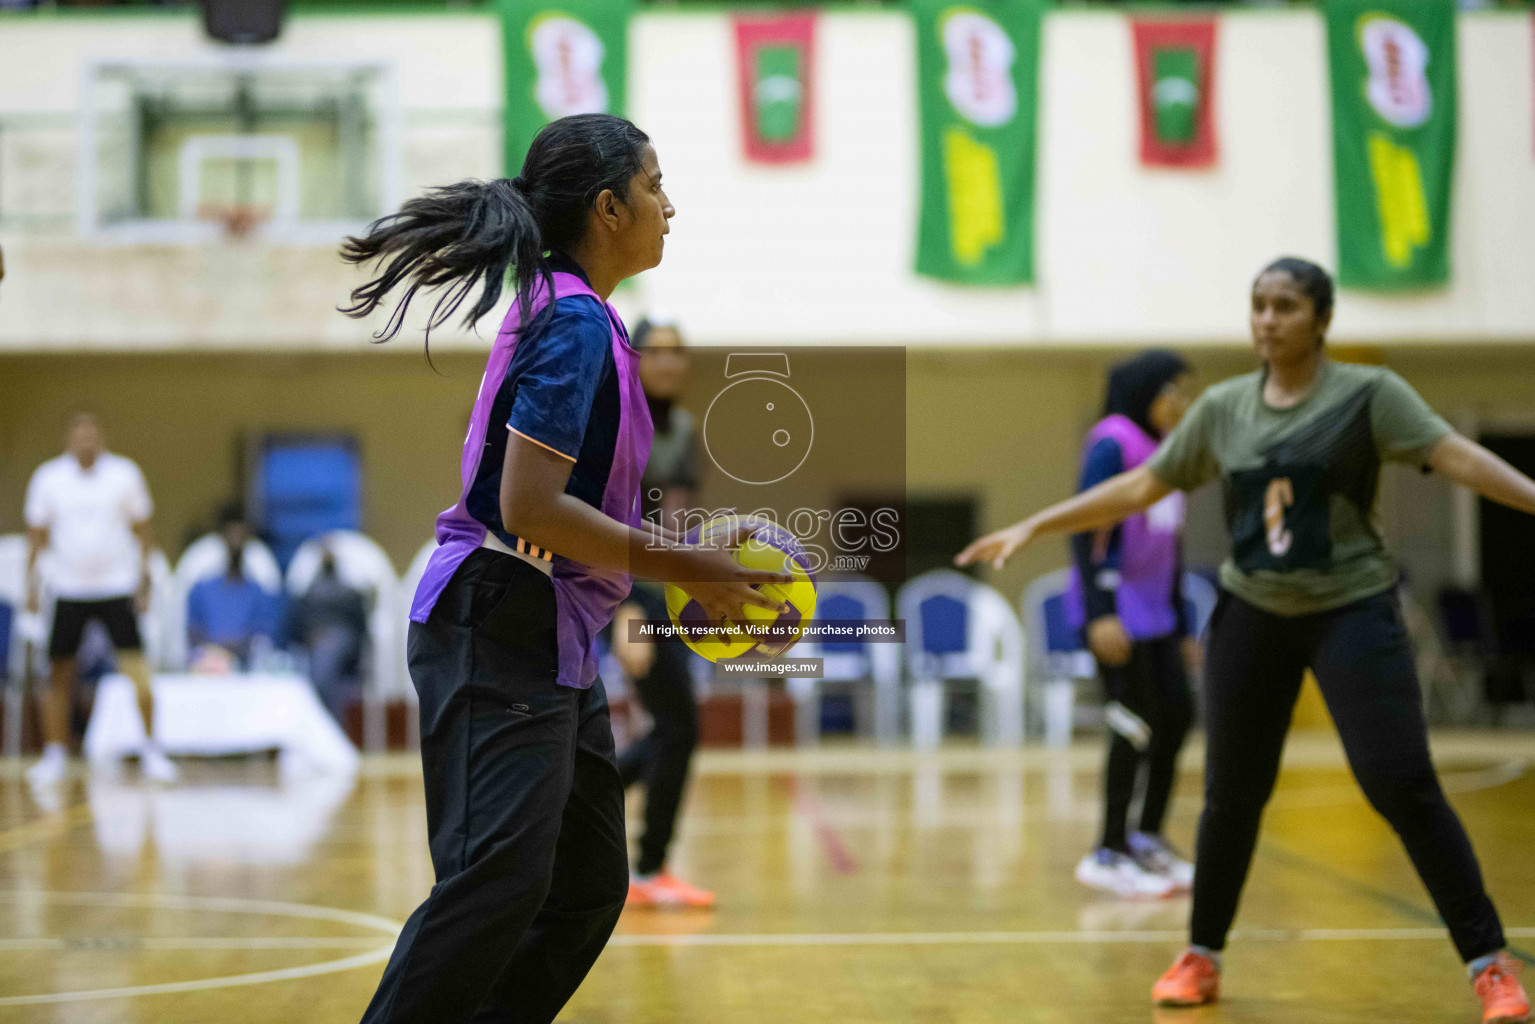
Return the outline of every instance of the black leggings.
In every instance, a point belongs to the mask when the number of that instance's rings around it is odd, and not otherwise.
[[[661,641],[657,645],[651,671],[633,683],[638,696],[653,721],[651,732],[625,749],[618,759],[618,766],[625,788],[639,781],[645,785],[644,829],[634,870],[641,875],[654,874],[664,866],[689,776],[691,760],[698,741],[698,712],[684,646],[678,641]]]
[[[1208,742],[1205,805],[1199,829],[1191,927],[1192,943],[1218,950],[1223,948],[1252,859],[1263,808],[1273,790],[1293,709],[1306,667],[1312,668],[1341,739],[1352,770],[1370,804],[1394,827],[1465,962],[1501,949],[1505,943],[1499,918],[1486,892],[1469,838],[1441,790],[1430,756],[1419,685],[1406,633],[1393,594],[1382,594],[1327,612],[1289,618],[1267,613],[1224,591],[1211,624],[1205,675]]]
[[[1099,665],[1107,698],[1106,718],[1111,732],[1104,775],[1105,810],[1101,846],[1123,852],[1128,849],[1128,815],[1141,771],[1145,768],[1145,788],[1137,830],[1154,835],[1160,833],[1176,774],[1178,757],[1195,712],[1183,661],[1180,636],[1134,642],[1130,660],[1121,667]]]

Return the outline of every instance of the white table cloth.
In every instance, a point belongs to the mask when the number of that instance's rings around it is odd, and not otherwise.
[[[301,676],[286,674],[238,674],[234,675],[157,675],[153,681],[156,739],[169,755],[227,755],[277,749],[282,771],[355,772],[359,758],[357,751],[317,698],[310,683]],[[84,751],[89,760],[109,760],[135,754],[147,736],[131,679],[113,674],[101,680],[84,740]]]

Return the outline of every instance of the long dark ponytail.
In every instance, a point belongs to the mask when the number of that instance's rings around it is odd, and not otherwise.
[[[345,238],[340,256],[350,264],[383,263],[377,276],[351,291],[351,304],[340,309],[349,317],[362,318],[374,312],[397,285],[408,283],[385,326],[374,335],[381,342],[396,336],[417,291],[443,288],[428,319],[426,334],[451,318],[477,286],[484,286],[463,320],[470,327],[496,305],[510,269],[524,335],[537,333],[554,313],[549,303],[534,321],[532,302],[537,281],[553,287],[546,253],[574,245],[585,229],[587,210],[605,189],[627,201],[629,180],[642,169],[642,150],[650,137],[626,119],[606,114],[581,114],[550,121],[532,140],[519,177],[489,181],[468,180],[431,190],[406,202],[399,212],[374,221],[365,236]]]

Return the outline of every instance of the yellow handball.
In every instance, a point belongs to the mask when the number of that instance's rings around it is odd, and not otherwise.
[[[805,627],[812,622],[816,605],[816,580],[803,545],[792,533],[765,519],[724,514],[710,519],[686,536],[689,543],[720,545],[737,524],[761,523],[760,527],[728,553],[743,567],[767,571],[791,573],[795,578],[791,583],[755,585],[765,597],[787,604],[788,610],[781,613],[771,609],[746,606],[744,623],[711,622],[702,607],[681,587],[672,583],[665,586],[667,610],[672,623],[681,629],[684,642],[699,655],[712,662],[748,656],[765,659],[782,655],[799,640]],[[695,632],[711,626],[708,632]]]

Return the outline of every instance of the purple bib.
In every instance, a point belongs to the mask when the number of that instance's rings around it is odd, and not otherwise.
[[[1115,590],[1117,613],[1132,640],[1151,640],[1169,635],[1177,629],[1178,616],[1173,604],[1174,575],[1178,570],[1178,543],[1184,520],[1184,494],[1176,490],[1144,512],[1127,518],[1121,525],[1119,582]],[[1114,414],[1097,423],[1087,435],[1083,452],[1089,452],[1101,439],[1110,438],[1120,445],[1126,471],[1136,468],[1148,460],[1160,444],[1126,416]],[[1068,624],[1079,629],[1086,623],[1080,576],[1073,565],[1066,597]]]
[[[519,309],[513,304],[493,345],[479,390],[461,460],[462,491],[458,502],[437,517],[435,549],[413,599],[410,620],[424,624],[455,571],[484,540],[488,530],[467,511],[468,494],[477,476],[486,437],[490,428],[507,429],[505,424],[490,424],[490,411],[510,365],[518,341]],[[597,676],[596,639],[630,591],[631,577],[627,572],[597,570],[554,553],[551,564],[557,606],[558,684],[578,688],[588,688]],[[614,458],[600,507],[604,514],[627,525],[640,527],[640,482],[650,451],[654,427],[639,379],[640,354],[628,345],[621,320],[611,304],[605,304],[610,323],[612,351],[620,389],[620,419]],[[577,274],[553,273],[554,299],[575,295],[596,295]],[[535,314],[552,300],[540,284],[535,292],[531,309]]]

